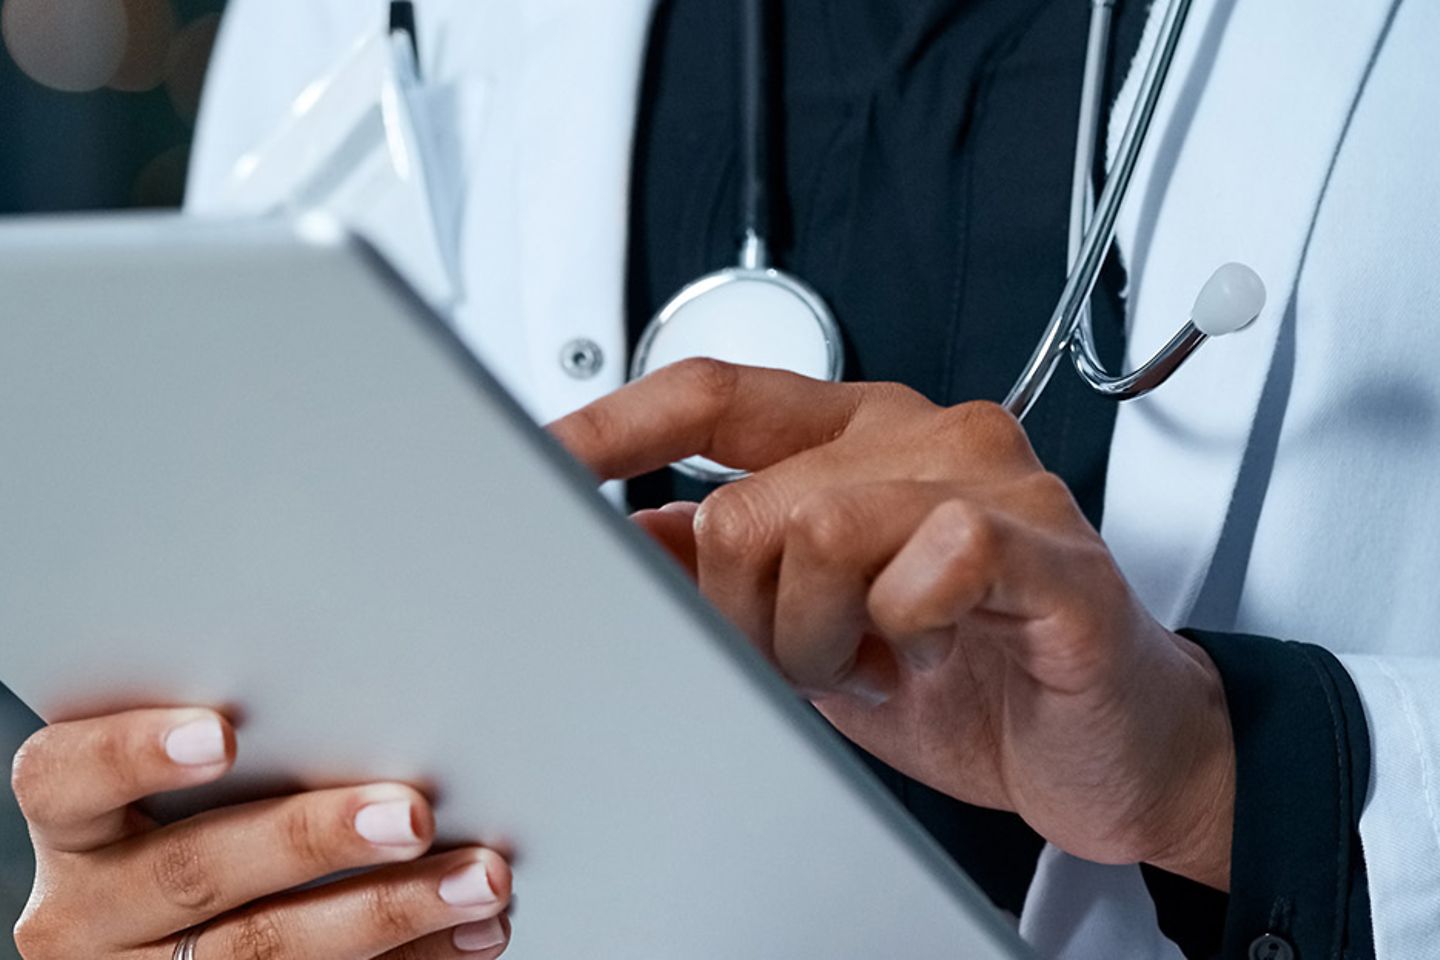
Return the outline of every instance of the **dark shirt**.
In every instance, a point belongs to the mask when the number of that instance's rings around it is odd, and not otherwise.
[[[778,265],[802,277],[828,301],[846,335],[849,378],[903,382],[942,404],[1003,397],[1034,347],[1064,282],[1069,192],[1089,5],[1079,0],[770,0],[778,12],[772,63],[782,79],[775,100],[775,250]],[[1363,863],[1356,828],[1369,772],[1368,736],[1358,695],[1336,659],[1319,649],[1265,638],[1194,634],[1216,660],[1230,700],[1239,781],[1230,897],[1146,868],[1161,927],[1192,957],[1369,957],[1373,955]],[[739,2],[719,0],[661,0],[650,44],[636,144],[629,265],[628,317],[632,344],[651,317],[686,283],[737,261],[740,217]],[[879,777],[999,906],[1019,913],[1042,841],[1016,816],[963,805],[866,758]],[[1099,526],[1115,405],[1090,393],[1066,363],[1025,425],[1041,461],[1066,481],[1091,521]],[[1102,356],[1115,369],[1123,349],[1122,271],[1111,261],[1094,300],[1094,319]],[[1149,4],[1120,0],[1108,82],[1112,97],[1130,67]],[[631,486],[636,507],[702,497],[707,490],[664,472]]]
[[[782,0],[771,62],[783,81],[775,103],[775,259],[821,292],[845,332],[849,378],[903,382],[940,403],[1002,398],[1033,348],[1064,282],[1068,201],[1088,9],[1075,0]],[[653,28],[637,135],[629,280],[629,322],[633,341],[652,316],[687,282],[736,262],[739,240],[739,4],[706,0],[664,0]],[[1019,912],[1041,842],[1014,816],[966,807],[870,761],[882,778],[1002,907]],[[1026,424],[1042,461],[1067,481],[1092,520],[1099,523],[1114,406],[1084,389],[1067,365]],[[1113,363],[1120,351],[1122,324],[1113,270],[1097,298],[1095,322],[1105,352]],[[632,486],[636,507],[702,495],[704,491],[662,473]],[[1111,82],[1119,85],[1138,40],[1143,6],[1121,14]]]

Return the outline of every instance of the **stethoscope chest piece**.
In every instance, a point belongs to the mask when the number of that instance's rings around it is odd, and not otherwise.
[[[814,379],[836,381],[842,376],[844,353],[841,332],[821,296],[794,276],[772,268],[739,266],[710,274],[686,286],[657,315],[638,342],[630,373],[636,379],[681,360],[703,357],[749,366],[785,370]],[[675,463],[674,468],[687,476],[710,482],[728,482],[745,476],[743,472],[698,457]]]
[[[769,161],[769,99],[773,91],[767,80],[767,0],[742,0],[740,7],[742,51],[740,114],[742,131],[741,247],[737,265],[705,276],[682,289],[652,320],[637,344],[631,372],[636,379],[681,360],[704,357],[747,366],[784,370],[814,379],[836,381],[842,376],[844,351],[840,330],[824,301],[810,286],[772,265],[769,248],[769,197],[773,173]],[[696,456],[672,465],[680,473],[704,481],[722,483],[744,478],[746,473]]]

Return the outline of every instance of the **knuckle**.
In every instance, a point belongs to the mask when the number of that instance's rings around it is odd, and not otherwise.
[[[999,561],[1001,547],[999,531],[993,518],[983,510],[963,501],[947,501],[936,508],[931,517],[932,534],[936,540],[939,556],[952,576],[963,575],[970,571],[982,571],[990,568]]]
[[[997,404],[987,401],[972,401],[953,407],[946,411],[946,418],[952,432],[964,440],[968,445],[981,447],[991,454],[1009,455],[1029,448],[1023,429],[1013,415]]]
[[[791,512],[787,537],[814,560],[822,564],[839,561],[853,551],[866,523],[865,511],[851,497],[822,493],[809,496]]]
[[[231,936],[230,955],[236,960],[286,960],[290,955],[286,947],[286,942],[279,924],[274,915],[267,912],[256,911],[239,917],[235,922]]]
[[[45,920],[43,911],[31,908],[27,908],[13,928],[13,939],[20,956],[25,960],[59,960],[64,954],[59,941],[57,928]]]
[[[1015,419],[1000,405],[990,401],[978,400],[963,403],[952,408],[952,412],[972,429],[981,430],[1007,431],[1015,425]]]
[[[89,737],[89,753],[98,769],[106,771],[106,776],[123,792],[135,792],[139,779],[136,759],[130,738],[114,724],[105,723],[96,727]]]
[[[208,915],[222,899],[214,872],[208,867],[199,837],[192,829],[182,828],[156,839],[157,846],[151,868],[153,882],[158,893],[168,904],[186,911]]]
[[[731,486],[716,492],[702,505],[695,522],[697,542],[702,551],[724,559],[749,557],[763,550],[768,540],[766,525],[753,496],[741,486]]]
[[[11,770],[11,787],[22,813],[32,822],[43,820],[47,813],[48,787],[56,771],[55,752],[52,748],[53,732],[51,728],[44,728],[29,738],[20,748],[13,759]]]
[[[1024,505],[1037,514],[1040,519],[1048,523],[1068,524],[1077,521],[1089,526],[1068,485],[1060,476],[1041,469],[1025,475],[1018,483],[1019,498]]]
[[[586,406],[570,414],[563,422],[561,441],[572,451],[583,454],[591,451],[602,450],[613,438],[615,431],[614,420],[607,407],[602,403],[595,403]]]
[[[1132,597],[1129,585],[1110,551],[1098,537],[1072,547],[1067,566],[1083,581],[1085,602],[1075,604],[1068,608],[1077,626],[1094,619],[1095,611],[1111,612],[1126,609],[1131,605]]]
[[[945,556],[949,558],[972,556],[983,557],[991,555],[996,547],[997,533],[993,519],[981,508],[962,500],[947,500],[937,506],[931,515],[931,524]]]
[[[381,883],[368,888],[365,893],[366,913],[377,934],[389,942],[401,942],[411,940],[422,932],[416,911],[412,910],[403,888],[390,884]]]
[[[916,636],[934,629],[932,614],[922,595],[918,595],[914,585],[907,583],[898,583],[890,579],[882,578],[871,590],[866,599],[867,612],[871,621],[881,635],[892,638],[907,638]]]
[[[1032,495],[1042,503],[1053,504],[1068,504],[1074,501],[1069,487],[1062,478],[1052,472],[1042,470],[1028,475],[1022,482]]]
[[[897,592],[883,584],[877,584],[867,598],[867,612],[876,629],[883,635],[889,637],[906,637],[914,631],[917,621],[912,607],[898,596]]]
[[[282,815],[282,829],[287,851],[300,867],[315,876],[323,875],[343,866],[335,851],[333,832],[313,806],[302,802],[293,802]]]
[[[899,406],[914,406],[918,408],[933,407],[932,403],[920,393],[907,385],[895,382],[875,382],[862,384],[858,398],[861,404],[856,415],[864,415],[873,411],[886,410]]]
[[[699,394],[722,403],[732,396],[736,388],[739,374],[737,366],[712,358],[696,357],[679,361],[670,368],[672,376]]]
[[[75,949],[79,940],[87,935],[82,932],[84,924],[80,918],[66,915],[66,911],[55,902],[54,898],[45,896],[39,884],[13,928],[13,941],[22,960],[68,960],[72,957],[85,955],[85,951]]]

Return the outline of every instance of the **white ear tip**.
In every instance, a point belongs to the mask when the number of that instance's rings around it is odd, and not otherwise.
[[[1228,263],[1218,268],[1197,296],[1191,320],[1201,332],[1213,337],[1218,337],[1238,331],[1252,323],[1262,313],[1267,297],[1265,285],[1257,273],[1247,266],[1237,263]]]

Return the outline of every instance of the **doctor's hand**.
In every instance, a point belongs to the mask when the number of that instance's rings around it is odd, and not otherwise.
[[[835,384],[711,361],[688,361],[657,372],[551,426],[569,450],[604,479],[629,478],[697,453],[754,474],[694,504],[636,515],[638,520],[693,570],[701,589],[844,734],[901,771],[966,802],[1019,813],[1041,835],[1073,855],[1105,863],[1147,862],[1213,886],[1227,888],[1234,787],[1234,746],[1218,672],[1203,650],[1158,624],[1142,607],[1062,482],[1042,469],[1015,418],[989,403],[942,408],[896,385]]]
[[[133,805],[148,795],[219,781],[231,769],[235,733],[222,717],[204,710],[151,710],[49,726],[21,747],[13,771],[13,787],[31,829],[37,860],[36,887],[14,934],[24,960],[171,960],[185,931],[199,929],[195,960],[345,960],[498,957],[506,947],[511,876],[505,860],[489,850],[465,849],[427,857],[434,822],[426,799],[407,786],[384,784],[316,792],[212,811],[173,825],[159,826]],[[359,871],[331,884],[295,889],[343,871]]]

